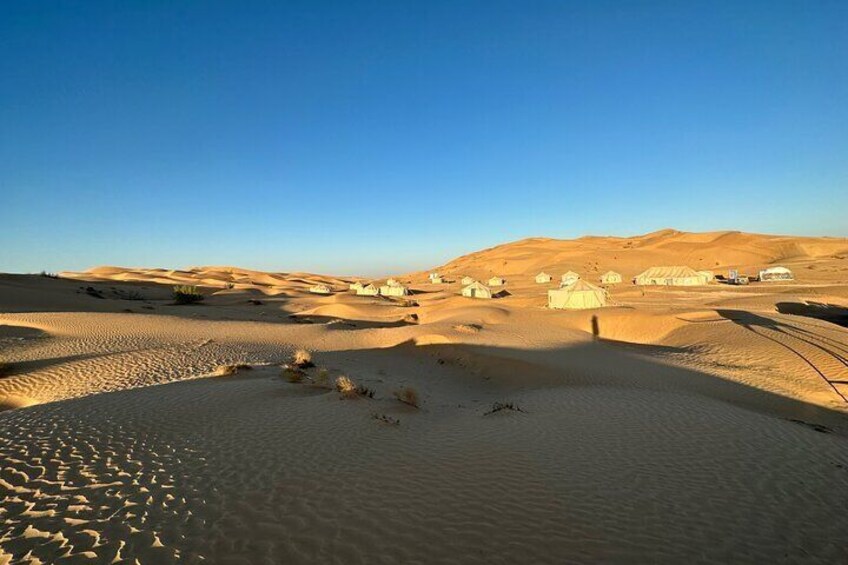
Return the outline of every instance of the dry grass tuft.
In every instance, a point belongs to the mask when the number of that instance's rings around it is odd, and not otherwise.
[[[173,295],[175,303],[179,305],[185,305],[200,302],[204,299],[204,295],[200,292],[196,286],[190,285],[179,285],[173,287]]]
[[[295,352],[292,361],[292,365],[302,369],[314,367],[314,363],[312,361],[312,356],[310,352],[304,349],[300,349]]]
[[[329,388],[329,371],[322,367],[312,379],[313,385],[323,388]]]
[[[217,376],[228,376],[233,375],[240,371],[245,370],[251,370],[253,366],[246,364],[241,363],[239,364],[233,364],[221,365],[217,367],[214,373]]]
[[[353,396],[356,390],[356,386],[351,379],[344,375],[341,375],[335,379],[335,386],[336,390],[344,396]]]
[[[302,382],[307,376],[305,372],[299,368],[292,365],[287,364],[282,366],[282,370],[283,376],[288,382],[294,384],[298,384]]]
[[[403,403],[416,408],[419,408],[420,403],[418,395],[415,389],[411,387],[404,387],[399,390],[394,392],[394,395],[396,399]]]

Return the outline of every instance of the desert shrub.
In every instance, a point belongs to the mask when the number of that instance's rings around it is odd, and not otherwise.
[[[351,379],[344,375],[341,375],[335,379],[335,387],[338,392],[345,396],[350,396],[354,395],[356,390],[356,386]]]
[[[182,305],[193,304],[202,301],[204,298],[203,294],[199,291],[197,287],[192,285],[179,285],[173,287],[173,295],[176,304]]]
[[[239,363],[237,364],[232,364],[220,365],[216,368],[215,375],[220,376],[227,376],[235,374],[242,370],[251,370],[253,367],[247,364]]]
[[[329,381],[329,371],[324,368],[320,368],[317,374],[313,376],[312,381],[314,385],[320,387],[324,388],[328,387]]]
[[[283,375],[289,383],[298,384],[302,382],[307,377],[306,373],[297,367],[292,365],[287,364],[282,367],[283,371]]]
[[[418,408],[419,406],[419,398],[417,392],[411,387],[403,387],[393,393],[396,399],[403,403],[413,407]]]
[[[86,294],[95,298],[101,299],[105,298],[102,292],[99,290],[91,286],[89,286],[85,288],[85,292]]]
[[[312,358],[311,353],[304,349],[298,349],[294,354],[292,360],[292,364],[295,366],[303,369],[306,368],[314,367],[314,363],[312,362]]]
[[[134,301],[142,301],[146,298],[140,293],[136,291],[128,290],[122,290],[120,289],[115,291],[116,296],[120,299]]]
[[[486,415],[493,414],[502,411],[507,410],[511,411],[524,412],[521,408],[512,402],[494,402],[491,409],[483,414]]]
[[[370,398],[374,398],[375,391],[363,385],[357,385],[354,390],[355,394],[365,397]]]
[[[385,414],[373,413],[372,418],[383,423],[394,426],[398,426],[401,422],[397,419],[392,417]]]

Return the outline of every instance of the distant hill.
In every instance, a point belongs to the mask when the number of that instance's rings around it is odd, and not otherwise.
[[[695,233],[665,229],[643,235],[631,237],[587,236],[571,240],[544,238],[531,238],[505,244],[464,255],[440,267],[440,271],[449,276],[468,275],[479,278],[493,274],[505,276],[529,276],[544,270],[554,275],[569,270],[585,273],[615,270],[629,278],[653,265],[686,265],[698,270],[705,269],[721,271],[736,267],[750,272],[765,266],[781,263],[790,265],[821,260],[843,261],[848,270],[848,238],[808,237],[753,234],[734,231]]]

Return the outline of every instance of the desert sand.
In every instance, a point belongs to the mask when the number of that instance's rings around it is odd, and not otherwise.
[[[346,289],[359,277],[261,272],[222,266],[163,269],[101,267],[57,277],[0,274],[0,563],[513,563],[622,562],[846,563],[848,553],[848,239],[768,236],[735,232],[689,233],[665,230],[633,238],[530,239],[475,252],[436,267],[447,283],[429,284],[426,271],[392,275],[414,293],[399,299],[357,296]],[[653,265],[684,265],[725,275],[730,268],[754,275],[761,268],[779,264],[794,270],[795,280],[736,287],[717,283],[689,288],[635,287],[629,280]],[[595,283],[610,268],[624,275],[624,282],[609,289],[611,306],[585,311],[548,311],[545,294],[568,269]],[[480,301],[459,296],[462,276],[485,280],[496,274],[508,280],[501,298]],[[295,379],[281,369],[298,349],[310,351],[315,365]],[[175,305],[171,287],[196,284],[206,296],[198,305]],[[368,390],[343,396],[331,385],[342,374]],[[407,386],[417,391],[418,408],[398,401],[394,394]],[[536,284],[532,278],[542,270],[554,275],[551,284]],[[317,283],[334,289],[328,296],[308,292]]]

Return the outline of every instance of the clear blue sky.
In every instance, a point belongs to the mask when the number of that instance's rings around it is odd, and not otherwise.
[[[666,227],[697,231],[724,229],[811,235],[848,236],[848,1],[748,2],[437,2],[333,2],[13,1],[0,2],[0,271],[23,272],[85,268],[102,264],[176,267],[203,264],[232,264],[263,269],[372,274],[426,268],[475,249],[529,236],[631,235]]]

